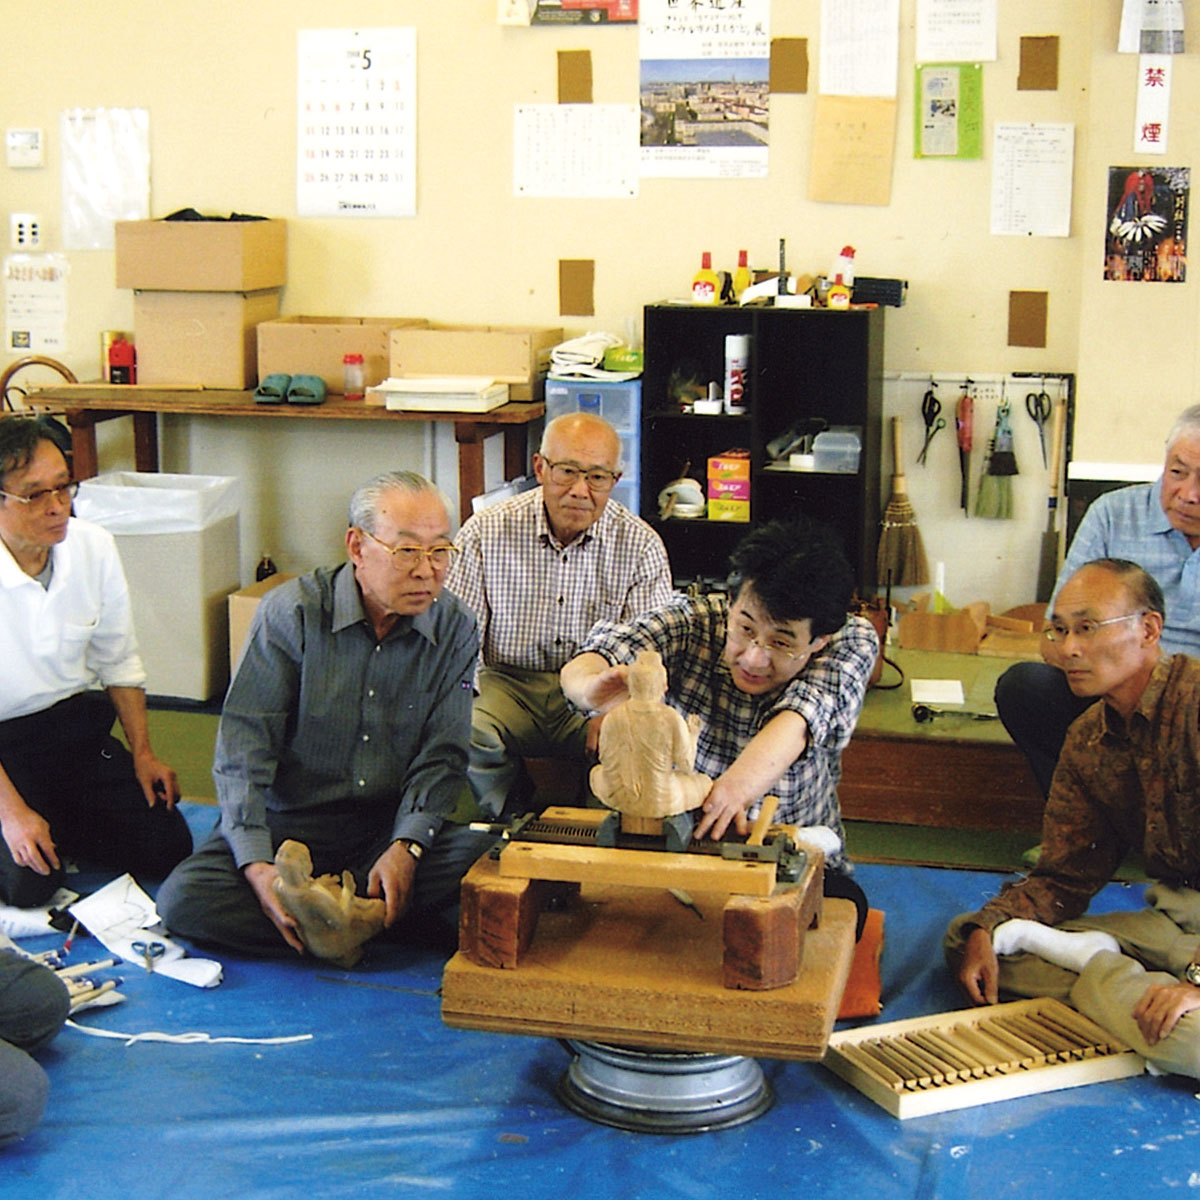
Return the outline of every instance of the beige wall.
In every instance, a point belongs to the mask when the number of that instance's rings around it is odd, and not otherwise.
[[[910,303],[887,314],[887,368],[894,373],[1071,370],[1079,374],[1078,458],[1155,461],[1169,417],[1196,397],[1195,285],[1107,285],[1101,279],[1107,167],[1131,162],[1136,58],[1114,53],[1120,0],[1002,0],[999,62],[985,66],[985,157],[980,162],[917,162],[910,153],[914,0],[902,0],[901,84],[892,203],[886,207],[813,204],[806,199],[814,94],[777,96],[772,103],[769,178],[744,182],[644,180],[635,200],[516,200],[511,193],[512,106],[556,99],[557,49],[591,50],[597,102],[634,102],[638,70],[636,29],[513,29],[495,23],[495,0],[350,0],[340,5],[301,0],[211,0],[199,6],[160,0],[4,0],[5,36],[0,48],[0,102],[6,126],[41,126],[48,136],[47,166],[37,171],[2,167],[4,210],[42,214],[48,250],[60,248],[58,113],[69,107],[145,107],[151,113],[152,216],[187,205],[215,213],[242,210],[289,218],[291,241],[284,313],[419,314],[436,320],[563,323],[570,334],[601,327],[621,334],[643,304],[683,292],[705,248],[725,265],[745,246],[755,263],[773,263],[781,235],[797,270],[824,271],[844,242],[857,246],[860,273],[909,279]],[[419,53],[418,215],[411,219],[295,219],[295,31],[335,24],[415,26]],[[418,429],[390,435],[254,422],[199,421],[185,427],[167,421],[164,436],[168,468],[244,476],[243,564],[266,549],[291,570],[337,553],[344,495],[365,471],[396,463],[434,470],[445,488],[455,487],[453,444],[444,430],[430,444]],[[1077,125],[1072,237],[1026,239],[989,236],[991,126],[996,121],[1069,121]],[[98,371],[98,330],[131,326],[131,295],[114,289],[110,252],[72,252],[67,363],[84,379]],[[1169,165],[1190,165],[1200,131],[1191,119],[1200,91],[1195,55],[1176,60]],[[1049,338],[1044,351],[1005,345],[1009,289],[1049,290]],[[1022,34],[1061,37],[1059,91],[1016,92],[1018,41]],[[596,260],[596,318],[559,317],[556,273],[561,258]],[[772,34],[809,37],[814,87],[818,0],[774,0]],[[127,466],[127,435],[105,429],[104,465]],[[1191,45],[1200,34],[1200,0],[1185,0]],[[909,441],[919,440],[920,418],[906,402]],[[954,559],[963,549],[953,539],[931,551]]]

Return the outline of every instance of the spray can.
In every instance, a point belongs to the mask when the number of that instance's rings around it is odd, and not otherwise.
[[[750,335],[730,334],[725,337],[725,362],[724,407],[725,413],[731,415],[739,415],[747,412],[747,388],[749,367]]]

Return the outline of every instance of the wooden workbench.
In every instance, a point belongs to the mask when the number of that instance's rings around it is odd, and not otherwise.
[[[136,470],[159,471],[158,414],[281,420],[362,420],[404,422],[452,422],[458,447],[460,512],[469,516],[472,498],[484,492],[484,440],[497,432],[504,435],[504,478],[514,478],[526,472],[528,424],[544,416],[545,406],[539,403],[509,403],[485,413],[425,412],[398,412],[331,394],[322,405],[256,404],[252,391],[224,390],[185,390],[97,385],[54,385],[38,389],[29,396],[29,404],[63,410],[71,431],[75,478],[84,479],[98,474],[96,424],[125,416],[133,419]]]

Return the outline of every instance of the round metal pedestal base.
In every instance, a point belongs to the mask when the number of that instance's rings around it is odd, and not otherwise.
[[[739,1056],[642,1050],[587,1041],[563,1040],[563,1044],[575,1057],[558,1083],[558,1096],[570,1110],[597,1122],[631,1131],[679,1134],[710,1131],[744,1123],[764,1113],[774,1102],[774,1094],[757,1061]]]

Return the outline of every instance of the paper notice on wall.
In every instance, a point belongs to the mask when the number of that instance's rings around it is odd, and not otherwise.
[[[996,61],[997,56],[997,0],[917,0],[916,21],[916,63]]]
[[[1147,54],[1182,54],[1185,50],[1185,18],[1183,0],[1123,0],[1119,30],[1118,51],[1124,53]]]
[[[899,0],[822,0],[819,54],[819,92],[825,95],[895,97],[897,92],[899,32]]]
[[[114,244],[114,221],[148,219],[150,186],[149,113],[144,109],[76,109],[62,112],[59,123],[62,167],[62,238],[64,250],[112,249]]]
[[[884,206],[890,203],[897,105],[896,100],[874,97],[820,95],[817,101],[809,186],[809,199],[817,202]]]
[[[64,354],[67,347],[66,330],[67,284],[70,268],[68,257],[61,254],[11,255],[4,259],[5,324],[5,345],[7,350],[18,355],[35,354]]]
[[[647,177],[760,178],[767,174],[769,136],[770,0],[741,0],[735,5],[723,0],[690,0],[686,5],[670,0],[642,0],[640,8],[640,173]]]
[[[414,216],[416,211],[416,34],[412,27],[356,29],[314,29],[297,31],[297,212],[302,216],[390,217]]]
[[[514,118],[513,194],[520,197],[615,198],[636,198],[639,189],[638,110],[634,105],[545,104],[516,106]]]
[[[1141,153],[1165,155],[1167,150],[1171,84],[1172,55],[1148,55],[1140,55],[1134,134],[1134,150]]]
[[[1073,124],[999,124],[995,125],[993,141],[993,170],[990,233],[1002,235],[1070,236],[1074,130]]]

